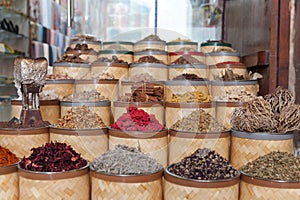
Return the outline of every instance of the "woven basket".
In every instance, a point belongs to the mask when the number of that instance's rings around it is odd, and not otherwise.
[[[115,50],[100,50],[99,52],[99,56],[98,56],[99,58],[103,57],[107,58],[112,59],[113,56],[115,56],[119,59],[117,60],[123,60],[124,62],[131,63],[133,62],[133,52],[128,50],[119,50],[113,49]]]
[[[131,79],[133,77],[138,76],[142,74],[148,73],[150,75],[158,81],[166,81],[168,78],[168,66],[164,64],[152,63],[135,63],[130,65],[128,75],[129,79]]]
[[[171,80],[180,75],[185,74],[194,74],[201,78],[206,79],[208,79],[209,71],[209,69],[207,65],[201,64],[182,64],[174,65],[174,64],[169,66],[169,75],[168,79]]]
[[[165,51],[166,46],[166,42],[161,40],[141,40],[134,43],[133,50],[134,48],[134,52],[148,50],[158,50]]]
[[[71,39],[70,46],[70,47],[74,49],[76,46],[76,44],[87,44],[89,49],[90,48],[91,48],[97,52],[99,52],[101,49],[101,42],[99,41],[94,41],[80,40],[76,40],[72,41]]]
[[[109,132],[109,149],[114,149],[116,145],[121,144],[126,145],[132,147],[138,147],[141,151],[142,152],[147,154],[153,158],[154,158],[161,164],[165,167],[167,166],[168,162],[167,153],[168,155],[168,131],[164,130],[157,132],[150,132],[128,131],[124,131],[112,129],[110,129]]]
[[[295,200],[300,198],[300,182],[296,182],[276,181],[272,180],[260,179],[250,176],[246,175],[242,173],[241,175],[240,194],[240,200],[258,199],[263,200],[281,200],[285,199],[288,200]]]
[[[233,73],[237,74],[244,77],[245,78],[248,73],[247,68],[243,63],[219,63],[215,65],[211,65],[209,69],[209,79],[211,80],[215,80],[215,76],[218,77],[225,74],[225,70],[227,69],[231,69]]]
[[[113,122],[112,121],[111,102],[107,100],[102,100],[104,101],[90,102],[80,102],[62,101],[61,100],[60,105],[61,111],[60,112],[61,116],[64,116],[67,112],[69,110],[73,107],[79,107],[84,105],[88,107],[93,112],[99,115],[105,125],[109,125]]]
[[[214,41],[207,41],[200,44],[201,50],[200,48],[201,52],[206,53],[216,52],[221,51],[232,51],[233,49],[232,50],[232,45],[229,43],[224,42],[220,41],[216,41],[218,40]]]
[[[43,89],[44,92],[47,91],[49,92],[54,91],[57,96],[58,96],[59,100],[63,99],[66,96],[70,95],[74,93],[75,89],[74,85],[75,81],[74,79],[69,79],[63,80],[57,79],[59,80],[46,80],[46,83]]]
[[[76,170],[61,172],[38,172],[30,171],[19,168],[19,200],[48,199],[52,199],[83,200],[90,200],[90,187],[89,168],[89,164],[81,169]]]
[[[216,65],[217,63],[228,62],[240,62],[240,57],[239,53],[235,52],[212,52],[210,53],[205,53],[205,64],[210,65]]]
[[[162,178],[163,172],[162,170],[158,172],[153,174],[132,176],[130,175],[110,175],[96,172],[91,170],[91,200],[102,199],[129,199],[152,200],[162,200],[163,198]]]
[[[4,146],[9,149],[16,154],[17,157],[22,158],[22,157],[30,155],[31,153],[30,149],[33,147],[40,146],[48,142],[49,142],[49,128],[45,128],[19,129],[6,129],[2,128],[4,129],[0,129],[0,146]]]
[[[198,50],[198,44],[197,42],[189,41],[170,41],[172,42],[167,42],[167,50],[168,52],[172,52],[177,53],[178,51],[182,51],[182,49],[192,49],[196,51]],[[187,54],[189,52],[188,50]],[[201,53],[200,51],[199,53]]]
[[[103,42],[103,46],[102,44],[103,50],[107,50],[122,49],[126,49],[130,51],[133,51],[133,42],[125,41],[105,41],[107,42]]]
[[[52,124],[58,123],[57,122],[60,117],[60,107],[59,100],[40,100],[40,110],[42,117],[43,120],[46,121],[50,122]],[[11,117],[15,117],[19,118],[21,113],[22,107],[22,101],[20,100],[12,100],[11,103]]]
[[[165,114],[163,102],[119,102],[115,101],[117,102],[113,102],[113,117],[115,122],[121,115],[122,115],[128,111],[126,110],[129,106],[133,106],[139,108],[137,109],[142,109],[149,114],[153,114],[159,122],[160,123],[164,125],[165,123]]]
[[[162,88],[164,92],[164,82],[162,81],[156,81],[142,82],[130,81],[126,80],[122,80],[120,83],[120,87],[119,89],[121,96],[124,96],[130,94],[131,96],[132,92],[133,94],[132,87],[136,88],[140,87],[144,89],[148,84],[148,86],[150,85],[154,87],[155,88]],[[163,98],[164,100],[164,97]]]
[[[176,103],[167,102],[165,103],[166,127],[169,128],[175,123],[179,120],[180,120],[184,117],[185,117],[194,111],[198,109],[202,109],[206,111],[208,113],[215,117],[215,105],[212,103]]]
[[[269,153],[273,151],[281,151],[286,152],[293,153],[293,134],[282,134],[260,133],[253,133],[243,132],[235,130],[231,130],[231,142],[230,157],[230,161],[233,166],[238,169],[243,166],[259,157]]]
[[[128,73],[129,67],[127,63],[120,63],[102,62],[97,62],[97,61],[91,64],[91,71],[92,73],[101,74],[106,73],[114,75],[115,79],[119,79],[119,80],[123,78],[123,77],[127,77]]]
[[[169,163],[175,163],[181,161],[185,157],[190,155],[198,149],[201,148],[208,148],[214,150],[222,156],[228,160],[229,160],[230,135],[229,131],[227,131],[216,133],[204,133],[186,132],[178,131],[170,129],[169,132]]]
[[[7,200],[5,199],[14,200],[18,200],[19,198],[19,187],[18,182],[17,163],[11,165],[0,167],[0,199]]]
[[[180,200],[184,199],[195,200],[204,199],[211,200],[209,199],[220,200],[239,200],[239,185],[240,179],[239,175],[233,179],[210,181],[200,181],[188,179],[185,179],[176,175],[170,173],[166,167],[164,174],[165,181],[164,184],[164,200]]]
[[[231,122],[230,122],[232,114],[235,108],[241,107],[245,107],[247,104],[247,102],[217,102],[216,105],[216,120],[220,123],[222,123],[225,128],[229,130],[232,128]]]
[[[98,92],[109,100],[113,100],[118,98],[118,81],[117,79],[99,80],[93,79],[95,80],[86,80],[80,79],[82,80],[76,80],[75,83],[75,92],[78,93],[86,91],[96,90]]]
[[[90,65],[85,63],[76,63],[66,62],[64,63],[54,63],[53,66],[53,73],[56,74],[66,74],[71,77],[75,79],[79,79],[82,75],[88,74],[90,71]]]
[[[50,141],[56,141],[69,144],[73,147],[75,151],[81,153],[82,157],[91,162],[92,162],[100,155],[104,153],[108,150],[108,141],[107,128],[97,129],[66,129],[51,127],[50,130]]]

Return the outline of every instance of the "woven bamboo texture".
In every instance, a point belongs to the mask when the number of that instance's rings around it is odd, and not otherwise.
[[[37,180],[29,179],[19,176],[19,185],[20,189],[19,200],[32,200],[36,199],[43,200],[57,200],[61,199],[72,200],[90,200],[90,184],[89,173],[81,176],[70,178],[54,180]]]
[[[156,80],[161,81],[166,81],[168,78],[168,68],[166,67],[162,68],[154,67],[130,67],[129,70],[128,75],[130,80],[131,77],[138,76],[142,74],[147,73],[153,77],[155,77]]]
[[[117,144],[121,144],[126,145],[132,147],[139,147],[141,151],[142,152],[148,154],[150,157],[154,158],[161,164],[165,167],[168,165],[168,157],[167,159],[168,153],[168,137],[154,138],[144,138],[140,139],[130,138],[122,138],[113,136],[109,136],[109,149],[114,149]]]
[[[193,65],[191,65],[191,68],[174,68],[170,67],[169,70],[169,80],[171,80],[178,76],[183,74],[185,73],[190,74],[194,74],[198,76],[199,77],[208,79],[209,73],[209,69],[201,68],[193,68]]]
[[[209,148],[215,151],[228,160],[229,160],[229,152],[230,140],[230,136],[221,138],[185,138],[170,136],[169,147],[169,162],[170,164],[181,161],[184,157],[191,155],[194,152],[199,148]]]
[[[99,66],[95,64],[91,66],[91,72],[94,73],[98,73],[100,74],[104,73],[113,74],[115,78],[120,80],[121,79],[124,77],[126,77],[128,73],[128,68],[123,67],[107,66]]]
[[[231,136],[230,162],[234,167],[238,169],[243,166],[249,162],[254,160],[259,157],[269,153],[273,151],[293,152],[293,139],[285,140],[256,140],[252,139],[242,138]]]
[[[107,126],[111,124],[113,120],[112,119],[112,114],[111,107],[109,106],[98,106],[92,107],[94,106],[89,106],[90,111],[99,115],[105,125]],[[69,106],[60,106],[60,115],[63,117],[67,112],[69,110],[73,107],[77,106],[75,105],[71,105]]]
[[[5,200],[18,200],[19,196],[18,176],[17,171],[16,172],[5,174],[0,175],[0,199]]]
[[[143,107],[139,105],[138,108],[138,109],[142,109],[149,114],[153,114],[159,122],[159,123],[164,124],[165,124],[165,115],[164,106],[162,105],[155,104],[154,106],[150,107]],[[115,121],[121,116],[125,113],[127,112],[127,107],[121,106],[114,106],[113,113],[114,119]]]
[[[256,185],[248,183],[244,181],[240,181],[240,200],[258,200],[256,199],[263,200],[271,200],[269,199],[276,200],[285,200],[283,199],[289,200],[293,200],[300,199],[300,188],[298,189],[292,188],[274,188]]]
[[[125,199],[148,200],[162,200],[163,193],[162,190],[162,183],[161,179],[160,179],[153,181],[146,182],[140,183],[130,183],[112,182],[103,180],[93,177],[91,177],[91,198],[92,200],[103,199]]]
[[[216,119],[218,122],[223,124],[223,126],[227,129],[225,130],[230,130],[232,128],[231,121],[230,123],[231,117],[233,112],[236,107],[229,107],[221,106],[217,106],[216,109]]]
[[[200,108],[197,108],[199,107],[192,108],[194,107],[188,108],[183,108],[167,107],[167,105],[165,109],[166,127],[169,128],[175,123],[179,120],[183,119],[182,118],[187,116],[194,111]],[[201,108],[202,109],[206,112],[210,114],[214,117],[215,117],[215,107],[212,107],[208,108]]]
[[[64,96],[67,96],[73,94],[75,90],[74,84],[72,83],[68,84],[45,84],[44,89],[43,87],[43,91],[54,91],[58,96],[58,97],[60,100],[63,99]]]
[[[209,89],[208,85],[166,85],[165,94],[165,101],[170,102],[171,102],[173,94],[176,95],[181,95],[187,92],[191,92],[192,93],[200,91],[204,94],[207,95],[209,94]]]
[[[50,141],[54,141],[63,142],[68,144],[72,146],[76,152],[79,152],[82,156],[84,158],[92,162],[98,157],[104,153],[108,150],[108,138],[107,134],[96,135],[90,136],[78,135],[70,135],[56,134],[50,133]]]
[[[245,91],[250,93],[254,95],[256,97],[259,90],[259,85],[257,84],[253,84],[251,85],[234,85],[230,86],[218,85],[211,85],[211,95],[214,97],[226,97],[226,92],[231,93],[231,95],[234,90],[238,96],[239,93],[240,94],[241,91]]]
[[[215,78],[213,77],[217,76],[215,77],[220,77],[220,75],[224,75],[225,73],[225,69],[227,68],[220,68],[212,67],[214,68],[210,68],[209,73],[210,71],[209,75],[209,79],[211,80],[215,80]],[[241,75],[245,78],[248,73],[246,68],[242,69],[243,68],[237,68],[232,67],[228,68],[230,69],[236,74]]]
[[[188,187],[175,184],[165,180],[164,183],[164,200],[181,200],[185,199],[192,200],[197,200],[201,199],[208,200],[238,200],[239,198],[239,185],[238,183],[234,185],[228,187],[216,188],[200,188]]]
[[[240,58],[237,56],[206,56],[205,59],[205,64],[208,65],[216,65],[217,63],[226,62],[240,62]]]
[[[88,63],[92,63],[97,60],[97,55],[87,54],[80,54],[79,57],[84,60],[90,62]],[[72,57],[72,54],[71,55]]]
[[[49,135],[47,131],[47,134],[24,135],[8,135],[0,134],[0,146],[4,146],[9,149],[16,154],[17,157],[21,158],[25,156],[29,156],[31,153],[30,149],[34,147],[37,147],[49,142]]]
[[[85,74],[89,73],[90,69],[91,68],[85,67],[75,67],[65,66],[67,67],[61,66],[53,66],[53,74],[66,74],[75,79],[80,79],[81,76]]]

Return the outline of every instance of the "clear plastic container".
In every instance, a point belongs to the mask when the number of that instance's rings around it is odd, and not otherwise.
[[[9,121],[11,117],[11,98],[8,96],[0,96],[0,121]]]

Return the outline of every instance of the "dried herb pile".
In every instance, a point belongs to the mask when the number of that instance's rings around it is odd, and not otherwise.
[[[278,133],[283,134],[300,129],[300,105],[295,104],[295,99],[293,94],[288,90],[281,87],[277,87],[275,92],[264,96],[265,97],[256,97],[251,101],[244,108],[240,107],[235,109],[232,115],[231,122],[233,128],[240,131],[253,132],[263,132]]]
[[[95,89],[94,89],[90,91],[85,91],[74,93],[70,95],[64,97],[63,100],[64,101],[81,102],[94,102],[98,101],[107,100],[107,97],[104,96]]]
[[[253,161],[248,163],[244,166],[241,169],[242,172],[253,177],[266,179],[286,181],[300,181],[300,158],[293,155],[293,154],[285,152],[274,151],[270,153],[260,157]]]
[[[2,146],[0,146],[0,167],[1,167],[13,164],[18,162],[19,161],[16,155],[13,153],[8,149]]]
[[[97,172],[120,175],[141,175],[155,173],[162,169],[162,165],[157,162],[156,160],[141,152],[136,148],[123,145],[118,145],[113,149],[108,151],[97,158],[95,160],[91,165],[91,169]]]
[[[238,170],[234,169],[227,160],[217,153],[216,152],[206,148],[201,149],[197,149],[193,154],[182,159],[180,162],[172,164],[168,167],[169,172],[171,173],[185,178],[199,180],[218,180],[234,178],[239,174]]]
[[[116,122],[111,125],[111,128],[129,131],[144,131],[146,132],[159,131],[164,129],[164,126],[161,124],[159,122],[153,114],[149,114],[142,109],[138,109],[138,108],[134,106],[131,106],[127,107],[127,112],[122,115],[118,118]]]
[[[79,169],[87,165],[87,161],[81,157],[81,155],[74,150],[71,146],[64,143],[56,142],[50,142],[36,148],[31,148],[32,154],[29,156],[23,158],[20,162],[20,167],[27,170],[42,172],[57,172],[68,171],[72,170]]]
[[[196,91],[192,92],[186,92],[182,94],[173,94],[172,97],[170,101],[173,102],[188,102],[186,103],[193,102],[210,102],[212,101],[212,97],[209,95],[205,94],[200,91]]]
[[[208,79],[206,79],[202,78],[195,74],[188,73],[184,73],[182,74],[177,76],[172,79],[175,80],[186,80],[199,81],[203,81]]]
[[[170,128],[178,131],[197,132],[219,132],[225,130],[225,129],[222,124],[216,121],[216,119],[204,110],[203,109],[199,109],[194,111],[185,117],[173,124]]]

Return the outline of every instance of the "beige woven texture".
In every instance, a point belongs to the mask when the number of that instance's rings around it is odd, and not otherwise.
[[[194,152],[199,148],[209,148],[215,151],[228,160],[229,156],[230,136],[222,138],[182,138],[178,137],[170,136],[169,149],[169,162],[170,164],[181,161],[184,157],[191,155]]]
[[[205,59],[205,64],[208,65],[216,65],[218,63],[231,61],[229,62],[240,62],[240,58],[237,56],[223,56],[219,55],[221,56],[206,56]]]
[[[238,200],[239,198],[239,185],[238,183],[232,186],[220,188],[200,188],[188,187],[175,184],[172,183],[165,180],[164,183],[164,200],[197,200],[201,199],[206,200]]]
[[[97,73],[101,74],[104,73],[113,74],[116,79],[122,79],[122,78],[127,76],[128,72],[128,68],[123,67],[105,66],[97,66],[96,64],[91,66],[91,72],[93,73]]]
[[[68,84],[45,84],[44,88],[43,89],[44,93],[46,91],[55,91],[55,92],[58,96],[58,97],[60,100],[63,99],[64,96],[67,96],[73,94],[75,90],[74,84],[72,83]],[[69,75],[68,72],[67,74]]]
[[[74,150],[82,155],[82,157],[92,162],[98,157],[104,153],[108,150],[108,138],[107,134],[101,134],[94,136],[74,135],[70,135],[56,134],[50,133],[50,141],[56,141],[65,143],[71,145],[74,149]]]
[[[60,200],[64,199],[69,200],[90,200],[90,184],[89,173],[78,177],[64,179],[54,180],[34,180],[25,178],[21,176],[19,177],[19,181],[20,193],[19,200],[32,200],[36,199],[41,200]]]
[[[231,122],[230,122],[232,114],[235,108],[238,108],[236,107],[231,107],[221,106],[217,106],[216,109],[216,119],[219,123],[223,124],[223,126],[227,129],[225,130],[230,130],[232,127]]]
[[[91,188],[92,192],[91,197],[92,200],[107,199],[107,200],[112,199],[119,200],[117,199],[148,200],[162,200],[163,193],[162,190],[162,183],[161,179],[149,182],[139,183],[126,183],[114,182],[106,181],[92,177],[91,178],[91,184],[92,184]]]
[[[90,68],[83,66],[85,67],[79,67],[75,66],[77,67],[63,66],[53,66],[53,74],[67,74],[71,77],[75,79],[80,79],[81,76],[85,74],[89,73],[90,69]]]
[[[300,199],[300,187],[299,189],[295,189],[277,188],[266,187],[255,185],[242,181],[241,180],[240,187],[240,200],[295,200]]]
[[[109,136],[109,149],[114,149],[117,144],[121,144],[126,145],[132,147],[139,147],[141,151],[142,152],[147,154],[151,157],[157,159],[157,161],[165,167],[168,165],[168,157],[167,159],[168,153],[168,138],[167,136],[159,138],[145,138],[141,139],[127,138],[121,138],[113,136]]]
[[[169,80],[171,80],[176,77],[183,74],[187,73],[188,74],[194,74],[198,76],[199,77],[208,79],[209,69],[207,68],[196,68],[191,65],[191,68],[174,68],[170,67],[169,70]]]
[[[228,91],[235,91],[237,95],[238,93],[239,95],[240,91],[245,91],[250,93],[254,95],[256,97],[259,90],[259,86],[258,84],[255,84],[251,85],[235,85],[231,86],[217,85],[211,85],[211,95],[214,97],[220,97],[220,96],[224,97]],[[233,92],[228,92],[231,93]]]
[[[154,67],[149,66],[151,67],[133,67],[129,68],[129,73],[128,71],[129,80],[132,77],[141,75],[142,74],[147,73],[149,74],[157,80],[162,81],[166,81],[168,78],[168,68],[166,67],[162,68]]]
[[[285,140],[258,140],[243,138],[233,137],[232,135],[231,140],[230,161],[233,166],[238,169],[243,166],[249,162],[254,160],[259,157],[269,153],[273,151],[293,152],[293,139]]]
[[[18,192],[19,188],[18,183],[18,176],[17,172],[12,172],[14,173],[4,174],[0,175],[0,199],[3,200],[18,200],[19,196]]]
[[[0,134],[0,146],[3,146],[7,148],[11,151],[15,153],[18,158],[22,158],[25,156],[29,156],[31,153],[30,149],[34,147],[37,147],[49,142],[49,135],[48,133],[46,134],[24,135],[6,135]]]

